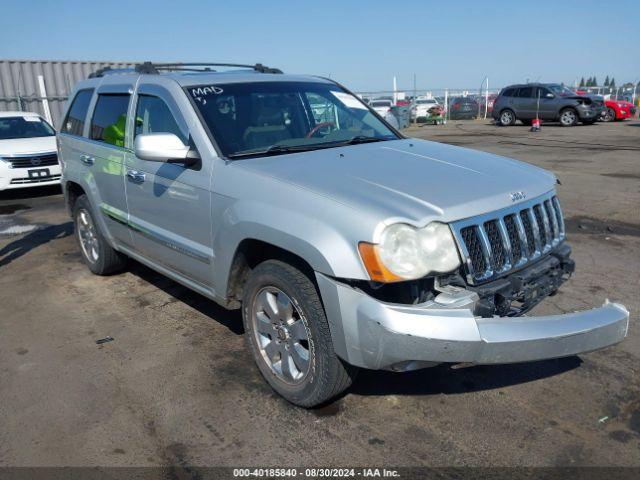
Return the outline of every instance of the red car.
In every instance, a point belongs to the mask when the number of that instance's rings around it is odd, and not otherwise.
[[[615,97],[604,101],[605,105],[601,118],[602,121],[608,122],[620,120],[624,120],[631,117],[635,114],[636,110],[635,106],[631,102],[622,99],[616,100]],[[576,93],[581,94],[589,94],[585,91],[577,90]]]
[[[634,105],[630,102],[626,100],[621,100],[610,99],[605,101],[606,108],[606,113],[602,116],[603,121],[607,121],[622,120],[632,117],[635,113],[636,110]]]

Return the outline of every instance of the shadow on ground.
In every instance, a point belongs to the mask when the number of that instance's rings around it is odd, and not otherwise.
[[[73,230],[73,222],[67,222],[62,224],[48,226],[36,230],[22,237],[11,242],[0,250],[0,267],[4,267],[13,261],[32,251],[32,250],[53,240],[63,238],[72,234]]]
[[[478,366],[454,370],[447,364],[440,365],[435,367],[411,372],[400,373],[381,371],[362,370],[348,393],[359,395],[419,395],[454,394],[485,390],[499,389],[505,387],[529,382],[561,374],[576,368],[583,362],[577,355],[566,358],[508,365]]]
[[[224,326],[236,335],[242,335],[244,331],[241,314],[241,310],[228,310],[209,299],[199,294],[138,262],[130,260],[130,264],[129,271],[143,280],[153,285],[179,301],[184,303],[206,316]]]

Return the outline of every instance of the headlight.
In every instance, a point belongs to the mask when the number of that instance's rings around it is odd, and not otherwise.
[[[396,224],[386,227],[382,233],[379,244],[375,245],[363,242],[358,246],[364,263],[372,280],[386,282],[415,279],[431,274],[450,272],[460,265],[458,253],[450,228],[444,223],[434,222],[421,229],[405,224]]]

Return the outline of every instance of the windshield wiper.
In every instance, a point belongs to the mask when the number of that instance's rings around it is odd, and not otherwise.
[[[295,146],[277,145],[273,145],[267,149],[256,151],[251,151],[239,152],[227,155],[228,158],[239,158],[255,156],[260,156],[275,155],[283,153],[299,152],[317,149],[319,147],[316,145],[305,145]]]
[[[348,144],[355,144],[368,143],[384,141],[388,140],[389,139],[383,138],[366,136],[362,135],[358,135],[353,137],[345,142],[343,143]]]

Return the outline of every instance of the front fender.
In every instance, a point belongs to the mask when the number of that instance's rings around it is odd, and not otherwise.
[[[348,240],[335,226],[320,219],[323,215],[312,216],[294,211],[285,208],[256,201],[237,201],[223,212],[219,223],[214,223],[214,288],[217,293],[225,296],[231,267],[238,247],[243,240],[254,239],[268,243],[301,257],[317,272],[333,277],[367,279],[368,277],[357,251],[357,244]]]

